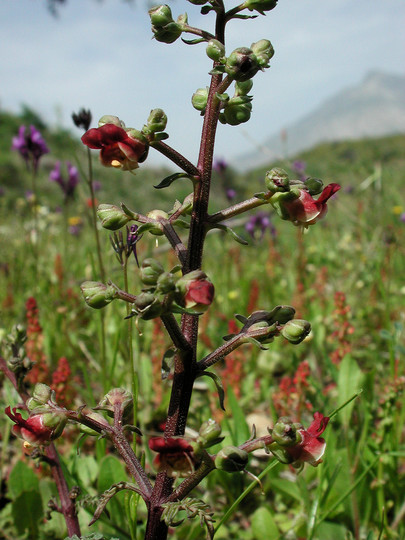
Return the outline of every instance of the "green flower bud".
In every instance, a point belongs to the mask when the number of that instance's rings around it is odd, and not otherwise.
[[[269,67],[269,61],[274,55],[274,49],[270,41],[265,39],[262,39],[257,42],[252,44],[251,48],[257,59],[259,65],[261,69]]]
[[[172,15],[171,8],[167,5],[160,5],[151,8],[148,12],[151,20],[152,25],[157,28],[163,27],[170,23],[174,22]]]
[[[215,465],[217,469],[223,470],[227,472],[238,472],[244,470],[248,462],[248,453],[235,446],[229,446],[220,450],[216,456],[215,461]]]
[[[207,43],[206,53],[209,58],[215,61],[220,61],[225,55],[225,47],[223,43],[216,39],[212,39]]]
[[[50,387],[45,384],[41,383],[36,383],[32,396],[27,402],[27,408],[31,411],[37,407],[41,407],[41,406],[46,404],[52,397],[52,391]]]
[[[224,439],[220,437],[221,433],[221,427],[214,419],[209,419],[201,425],[199,431],[199,435],[197,439],[197,443],[201,444],[205,448],[209,448]]]
[[[143,261],[140,269],[141,279],[144,284],[155,286],[159,277],[164,271],[162,266],[156,259],[148,258]]]
[[[107,393],[101,400],[95,409],[100,410],[105,410],[110,417],[114,410],[114,406],[121,403],[121,409],[124,415],[131,413],[133,402],[133,398],[132,393],[128,391],[124,388],[120,387],[121,388],[114,388]],[[106,423],[105,418],[103,423]]]
[[[109,115],[104,115],[99,119],[98,123],[98,127],[100,127],[106,124],[113,124],[119,127],[124,128],[125,128],[125,126],[124,122],[120,120],[117,116]]]
[[[244,96],[248,95],[253,86],[253,81],[250,79],[246,81],[235,82],[235,91],[234,95],[235,97]]]
[[[283,337],[293,344],[300,344],[311,331],[311,326],[309,322],[305,320],[298,319],[294,319],[287,322],[283,327],[280,332]]]
[[[191,101],[194,108],[199,111],[205,111],[206,105],[207,105],[208,95],[208,88],[200,88],[196,90],[196,91],[192,96],[192,97]]]
[[[101,221],[103,228],[110,230],[117,230],[121,228],[125,225],[130,221],[130,217],[119,207],[114,205],[108,204],[99,204],[97,211],[97,216]]]
[[[196,5],[203,5],[207,3],[209,1],[207,0],[188,0],[191,4]]]
[[[252,50],[246,47],[242,47],[234,50],[228,58],[227,58],[225,66],[225,72],[230,76],[237,81],[245,81],[252,78],[258,71],[260,67],[256,57]]]
[[[323,184],[322,180],[315,178],[311,177],[306,179],[304,184],[307,189],[312,196],[316,195],[322,192],[323,188]]]
[[[164,294],[167,294],[174,291],[176,288],[176,284],[177,280],[173,274],[169,272],[164,272],[158,277],[157,284],[157,292]]]
[[[301,426],[300,424],[294,423],[287,417],[280,417],[274,426],[271,435],[273,439],[278,445],[286,447],[291,446],[297,444],[301,442],[302,438],[298,430]]]
[[[169,44],[172,43],[178,39],[182,33],[182,28],[178,23],[172,22],[159,29],[158,27],[152,26],[152,30],[154,34],[154,37],[157,41]]]
[[[165,212],[161,210],[157,209],[151,211],[146,214],[147,217],[158,222],[163,219],[166,220],[168,219],[168,214]],[[157,236],[161,236],[164,234],[163,231],[163,226],[156,222],[156,226],[148,229],[149,232]]]
[[[294,459],[285,449],[281,447],[275,442],[274,442],[267,446],[267,447],[278,461],[283,464],[291,464],[294,460]]]
[[[265,11],[269,11],[275,8],[278,0],[246,0],[243,5],[246,8],[250,11],[257,11],[263,15]]]
[[[137,296],[134,304],[137,311],[142,319],[146,320],[150,320],[155,318],[161,315],[162,311],[162,305],[156,297],[152,293],[144,292]]]
[[[234,97],[229,100],[226,105],[223,112],[220,116],[220,122],[235,126],[246,122],[250,119],[252,108],[252,104],[250,103],[250,99],[247,99],[247,96],[242,96],[238,97]]]
[[[289,186],[289,179],[288,175],[284,169],[278,168],[274,168],[266,172],[265,179],[266,186],[269,191],[276,192],[282,192],[289,191],[290,187]]]
[[[82,283],[80,287],[86,303],[91,307],[95,309],[101,309],[107,305],[116,298],[118,294],[115,288],[111,285],[106,286],[102,283],[93,281],[87,281]]]
[[[167,123],[167,117],[162,109],[157,108],[152,110],[151,111],[147,121],[147,126],[152,133],[161,132],[165,130]]]

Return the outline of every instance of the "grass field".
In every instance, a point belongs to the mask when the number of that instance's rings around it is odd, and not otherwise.
[[[215,368],[226,389],[225,413],[219,409],[216,387],[206,377],[196,384],[188,426],[193,431],[211,416],[221,422],[226,444],[240,444],[249,438],[253,423],[260,434],[280,416],[288,415],[308,427],[316,410],[328,415],[357,394],[331,421],[324,435],[327,445],[323,463],[317,469],[307,465],[300,473],[262,453],[252,456],[247,470],[258,476],[266,468],[261,485],[246,493],[253,480],[247,475],[214,471],[194,492],[214,509],[218,538],[253,540],[262,538],[324,540],[405,538],[405,387],[404,340],[405,258],[404,136],[322,145],[296,158],[305,161],[307,174],[342,184],[342,189],[329,203],[329,215],[305,234],[264,207],[274,228],[252,239],[237,219],[235,230],[250,241],[246,248],[218,230],[207,236],[204,269],[217,288],[213,306],[201,317],[199,356],[203,357],[222,343],[222,336],[234,331],[235,315],[286,304],[296,307],[298,317],[312,322],[312,333],[297,347],[276,339],[265,352],[248,344],[238,349]],[[86,307],[78,287],[85,280],[100,279],[86,183],[80,182],[76,199],[65,205],[57,187],[47,179],[56,159],[67,159],[54,135],[55,147],[44,161],[37,180],[38,200],[35,227],[28,175],[16,155],[0,163],[4,192],[0,200],[0,330],[2,356],[6,354],[8,336],[16,323],[28,328],[27,353],[37,364],[29,376],[29,384],[40,381],[54,386],[60,400],[71,408],[95,406],[109,387],[131,387],[125,305],[115,301],[100,313]],[[1,454],[2,494],[0,516],[0,538],[62,539],[67,536],[60,513],[46,516],[48,500],[56,494],[46,466],[35,467],[34,461],[22,453],[20,441],[11,436],[11,423],[1,415]],[[121,493],[108,505],[110,513],[88,528],[97,495],[114,483],[128,478],[124,467],[104,440],[89,438],[79,443],[78,429],[69,426],[57,444],[71,485],[80,485],[80,518],[83,534],[101,533],[90,538],[129,538],[127,519],[136,499]],[[145,436],[156,434],[164,420],[169,397],[170,377],[162,381],[162,357],[170,343],[158,321],[140,321],[132,342],[139,381],[138,423]],[[152,187],[159,172],[141,171],[128,177],[95,168],[103,187],[96,195],[99,202],[116,204],[123,200],[131,209],[144,212],[152,207],[170,211],[170,200],[185,198],[187,187],[180,184],[158,192]],[[154,255],[168,271],[176,262],[164,240],[145,234],[137,245],[139,259]],[[108,230],[99,229],[106,276],[124,289],[124,275],[111,247]],[[243,199],[263,189],[264,169],[230,177],[238,198]],[[198,520],[187,520],[173,531],[173,538],[184,540],[205,538]],[[7,380],[2,380],[1,407],[18,404],[18,397]],[[129,292],[140,290],[139,272],[133,258],[128,270]],[[214,190],[212,212],[227,205],[219,181]],[[154,476],[151,450],[139,438],[138,453],[144,452],[148,471]],[[72,142],[68,147],[75,153],[79,170],[85,170],[85,152]],[[137,534],[142,539],[145,510],[139,502]],[[292,162],[287,161],[274,164],[291,171]],[[243,502],[234,504],[243,492]]]

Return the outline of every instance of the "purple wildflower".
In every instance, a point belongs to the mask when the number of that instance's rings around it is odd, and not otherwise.
[[[229,202],[231,202],[236,196],[236,192],[233,188],[230,188],[226,189],[226,196]]]
[[[59,160],[55,165],[49,176],[50,180],[57,183],[63,191],[65,197],[65,201],[71,198],[73,198],[76,187],[79,181],[79,177],[78,172],[76,167],[72,166],[70,162],[66,162],[66,165],[68,176],[67,180],[64,179],[61,173],[61,164]]]
[[[269,213],[264,212],[258,212],[258,213],[250,217],[245,226],[245,230],[249,233],[252,238],[258,240],[262,240],[266,230],[269,230],[272,236],[276,236],[276,230],[271,221]]]
[[[304,161],[300,160],[295,160],[292,165],[292,169],[294,172],[298,174],[299,178],[303,181],[305,181],[307,177],[305,173],[306,168],[306,164]]]
[[[141,239],[142,235],[140,237],[138,233],[137,234],[138,226],[134,224],[129,227],[128,226],[126,227],[127,231],[127,256],[129,257],[131,253],[133,253],[137,264],[139,268],[139,263],[137,255],[136,246],[137,242]]]
[[[223,174],[228,167],[228,166],[227,162],[223,159],[219,158],[220,159],[216,159],[213,164],[213,168],[217,173],[222,174]]]
[[[32,161],[34,172],[36,172],[40,158],[45,154],[49,152],[49,150],[45,142],[40,133],[32,124],[28,130],[23,124],[19,129],[18,136],[12,138],[12,149],[18,151],[28,165],[30,161]]]
[[[401,222],[405,223],[405,212],[403,213],[401,213],[400,218],[399,218]]]
[[[100,190],[101,190],[102,185],[100,181],[95,180],[94,182],[93,180],[93,188],[94,192],[96,192]]]

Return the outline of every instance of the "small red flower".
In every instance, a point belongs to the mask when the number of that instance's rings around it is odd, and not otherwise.
[[[334,195],[341,187],[339,184],[331,183],[325,187],[317,200],[313,199],[309,192],[305,190],[300,190],[300,197],[294,200],[282,202],[283,208],[289,213],[290,219],[294,224],[304,226],[306,227],[315,223],[326,215],[327,211],[327,200]]]
[[[182,438],[176,438],[152,437],[149,441],[149,448],[158,454],[153,463],[158,472],[165,470],[170,477],[186,477],[193,472],[196,461],[193,452],[193,448],[188,441]]]
[[[191,281],[187,286],[187,291],[185,297],[184,296],[185,307],[188,308],[194,309],[198,311],[205,311],[212,302],[214,297],[214,291],[215,293],[214,285],[210,281],[202,279],[203,280],[199,280]]]
[[[33,446],[36,446],[50,443],[55,438],[60,435],[60,424],[49,426],[45,425],[45,418],[44,414],[34,414],[26,420],[22,417],[20,413],[16,412],[16,408],[13,408],[13,413],[11,413],[11,409],[9,405],[5,410],[6,415],[15,423],[12,429],[13,434],[27,442]]]
[[[326,428],[329,421],[329,417],[325,417],[321,412],[315,412],[313,421],[307,430],[303,429],[298,429],[298,432],[301,436],[302,440],[297,445],[285,447],[285,449],[292,458],[297,462],[307,462],[315,467],[322,461],[322,457],[325,451],[326,443],[324,439],[320,436]]]
[[[83,143],[91,149],[100,149],[100,161],[105,166],[119,168],[126,170],[132,170],[138,168],[138,163],[143,161],[147,158],[148,148],[147,142],[134,137],[135,130],[127,130],[114,124],[107,123],[97,128],[93,128],[87,131],[81,138]]]

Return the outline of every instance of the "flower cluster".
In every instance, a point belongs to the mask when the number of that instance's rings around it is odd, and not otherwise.
[[[34,172],[36,172],[38,167],[39,161],[44,154],[49,153],[49,150],[40,132],[32,124],[28,129],[23,124],[19,129],[18,136],[12,138],[12,149],[18,151],[27,164],[32,163]]]
[[[66,162],[67,174],[67,180],[62,176],[61,169],[61,163],[59,160],[55,165],[48,178],[59,185],[64,195],[65,202],[74,197],[75,190],[79,182],[79,176],[77,168],[73,166],[70,162]]]

